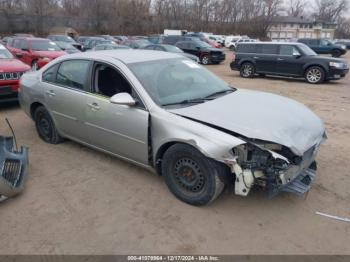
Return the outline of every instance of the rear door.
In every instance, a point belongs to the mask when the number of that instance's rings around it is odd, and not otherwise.
[[[276,73],[277,69],[278,46],[277,44],[259,44],[261,45],[257,45],[257,52],[258,53],[254,54],[253,58],[256,64],[256,72],[267,73]]]
[[[86,90],[89,90],[88,85],[88,77],[90,73],[91,65],[90,61],[86,60],[70,60],[68,61],[64,61],[51,67],[43,73],[44,92],[46,105],[54,120],[56,126],[61,133],[71,138],[87,143],[89,138],[84,127],[84,112],[89,94]]]
[[[279,50],[279,52],[277,60],[277,73],[288,75],[297,75],[299,76],[303,74],[303,71],[304,59],[301,55],[300,51],[293,45],[280,45]]]

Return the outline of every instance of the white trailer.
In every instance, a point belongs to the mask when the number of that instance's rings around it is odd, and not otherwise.
[[[187,32],[187,30],[176,30],[166,29],[164,30],[164,34],[165,36],[174,35],[179,35],[177,36],[185,35]]]

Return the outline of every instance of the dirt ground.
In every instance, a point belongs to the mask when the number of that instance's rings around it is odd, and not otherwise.
[[[317,113],[326,124],[329,138],[318,156],[319,169],[316,183],[306,198],[285,194],[268,200],[262,192],[254,192],[247,198],[235,196],[232,190],[226,190],[222,196],[209,206],[198,208],[187,205],[177,200],[168,190],[162,178],[130,164],[69,141],[57,146],[45,144],[37,136],[33,122],[24,114],[16,104],[0,106],[0,134],[10,134],[4,122],[5,117],[10,118],[20,143],[30,147],[30,168],[25,192],[17,198],[0,203],[0,254],[204,254],[350,254],[350,224],[318,216],[317,211],[350,218],[350,75],[345,79],[316,86],[307,84],[302,81],[269,77],[250,79],[241,79],[238,73],[229,69],[229,58],[225,64],[207,67],[235,87],[271,92],[292,98],[305,104]],[[347,59],[350,64],[349,53]]]

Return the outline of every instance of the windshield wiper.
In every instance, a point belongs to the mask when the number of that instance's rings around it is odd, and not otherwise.
[[[178,102],[170,103],[166,104],[162,104],[162,106],[180,105],[197,104],[203,103],[207,101],[211,100],[213,99],[205,98],[203,98],[198,99],[189,99]]]
[[[233,89],[224,90],[216,92],[205,97],[204,99],[207,99],[218,96],[222,94],[231,93],[236,91],[237,90],[233,88]]]

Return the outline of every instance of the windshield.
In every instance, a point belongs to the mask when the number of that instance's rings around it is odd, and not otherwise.
[[[177,47],[175,46],[167,45],[169,46],[165,46],[166,51],[176,53],[183,53],[183,51]]]
[[[216,93],[223,92],[228,92],[233,90],[228,85],[205,68],[190,60],[178,59],[171,59],[167,60],[160,60],[148,62],[143,62],[130,64],[129,67],[141,83],[156,104],[163,106],[172,104],[181,103],[186,100],[204,99]]]
[[[201,41],[197,41],[199,42],[195,42],[201,47],[208,48],[208,47],[211,48],[211,47],[208,43]]]
[[[57,45],[56,43],[50,41],[44,40],[34,40],[31,42],[32,48],[32,50],[37,51],[59,51],[61,50]]]
[[[145,46],[153,44],[149,41],[147,40],[136,40],[135,42],[140,46]]]
[[[305,44],[301,44],[300,46],[299,44],[299,47],[305,55],[310,56],[317,56],[317,54],[310,48],[306,45]]]
[[[0,45],[0,59],[13,59],[13,55],[4,47]]]
[[[60,48],[65,49],[76,49],[72,46],[73,45],[67,42],[56,42],[56,43]]]
[[[57,36],[53,37],[57,40],[56,41],[68,42],[73,43],[76,41],[72,40],[74,39],[68,36],[63,36],[63,35],[61,36]]]

